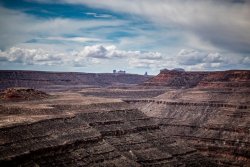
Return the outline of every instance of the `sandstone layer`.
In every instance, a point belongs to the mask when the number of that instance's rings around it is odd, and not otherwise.
[[[175,71],[174,71],[165,70],[160,72],[157,76],[152,78],[145,82],[144,83],[143,85],[148,86],[164,86],[176,88],[182,88],[180,87],[187,88],[195,87],[197,86],[201,88],[223,88],[230,87],[228,88],[246,87],[250,87],[250,71],[246,70],[235,70],[225,71],[205,72]]]

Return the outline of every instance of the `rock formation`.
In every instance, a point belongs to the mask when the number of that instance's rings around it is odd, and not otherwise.
[[[41,99],[49,97],[49,95],[41,91],[35,90],[34,89],[17,87],[18,88],[9,88],[5,90],[2,91],[0,95],[0,98],[4,100],[34,100]]]
[[[165,86],[177,88],[189,88],[197,86],[205,88],[208,87],[218,87],[222,88],[229,87],[250,87],[250,71],[245,70],[233,70],[227,71],[205,72],[192,72],[178,71],[162,70],[157,76],[152,78],[145,82],[144,83],[143,85],[148,86]]]
[[[127,166],[195,166],[216,166],[215,162],[208,158],[202,155],[194,149],[172,138],[166,133],[162,129],[160,124],[152,118],[147,116],[137,109],[119,109],[119,104],[112,104],[117,110],[108,107],[109,111],[93,111],[98,108],[90,108],[88,112],[84,112],[81,108],[74,116],[48,119],[34,122],[29,124],[25,123],[0,128],[0,166],[92,166],[118,166],[122,167]],[[58,110],[62,113],[67,110],[67,105],[63,107],[55,108],[54,111]],[[28,114],[32,111],[23,111],[23,114]],[[36,111],[37,115],[40,112]],[[11,110],[9,113],[13,113]]]
[[[236,70],[213,72],[180,72],[164,70],[160,74],[146,82],[145,85],[149,86],[163,86],[168,87],[165,93],[153,98],[141,99],[130,99],[124,100],[133,106],[138,108],[145,114],[150,117],[155,119],[165,133],[171,136],[170,138],[184,142],[191,147],[196,149],[205,156],[211,158],[216,161],[218,165],[225,166],[250,166],[250,137],[249,132],[250,124],[250,95],[250,71]]]
[[[249,71],[193,72],[163,70],[160,74],[146,81],[139,76],[138,81],[130,81],[134,76],[118,79],[120,83],[132,83],[139,82],[140,85],[129,87],[100,87],[96,88],[82,87],[81,91],[65,92],[53,92],[54,98],[46,98],[42,100],[38,98],[27,98],[32,100],[10,101],[0,100],[0,166],[116,166],[120,167],[159,166],[187,166],[198,167],[202,166],[241,167],[250,167],[250,100]],[[22,82],[37,86],[43,82],[47,86],[64,84],[70,89],[70,84],[80,84],[80,80],[85,84],[102,85],[115,83],[113,79],[109,80],[110,75],[101,76],[80,74],[65,75],[61,74],[42,74],[36,78],[29,78],[18,73],[16,80],[14,76],[4,76],[3,83],[14,83],[21,86]],[[13,90],[23,97],[39,97],[43,97],[43,93],[32,89],[9,89],[3,92],[2,97],[8,97]],[[67,78],[71,81],[61,81]],[[40,81],[35,84],[38,77]],[[15,97],[15,93],[9,97]],[[90,80],[85,81],[88,76]]]
[[[185,102],[154,100],[130,100],[129,103],[133,106],[137,107],[148,116],[155,119],[161,129],[173,139],[184,142],[190,146],[198,150],[205,156],[211,158],[217,162],[217,164],[224,166],[246,166],[250,164],[250,146],[249,123],[250,118],[249,105],[235,105],[226,103],[200,102],[193,103]]]

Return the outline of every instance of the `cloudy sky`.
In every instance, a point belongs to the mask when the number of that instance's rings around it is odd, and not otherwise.
[[[157,74],[161,68],[183,68],[187,70],[215,70],[238,69],[250,69],[250,1],[246,0],[58,0],[54,1],[48,0],[0,0],[0,69],[5,70],[9,69],[59,71],[104,72],[110,72],[114,69],[142,74],[146,71],[150,74]]]

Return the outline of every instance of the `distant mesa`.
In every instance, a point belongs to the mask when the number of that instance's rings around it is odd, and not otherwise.
[[[164,72],[175,71],[180,72],[184,72],[186,71],[182,68],[175,68],[171,70],[170,70],[166,68],[162,69],[161,68],[160,72]]]
[[[168,72],[171,71],[166,68],[163,69],[162,70],[161,68],[160,73],[164,72]]]
[[[0,95],[0,99],[7,100],[34,100],[43,99],[49,97],[49,95],[44,92],[29,88],[16,87],[14,88],[9,88],[2,91]]]
[[[0,90],[3,90],[7,88],[16,87],[27,87],[42,90],[46,90],[46,92],[57,91],[65,91],[74,87],[74,90],[79,90],[84,87],[107,87],[115,85],[123,86],[126,85],[131,85],[142,84],[153,76],[147,76],[127,73],[126,71],[120,72],[115,70],[114,73],[92,73],[70,72],[55,72],[33,71],[4,70],[0,70]]]
[[[182,68],[175,68],[173,69],[171,70],[173,71],[177,71],[184,72],[186,71]]]
[[[113,74],[126,74],[126,71],[125,70],[121,70],[117,71],[118,70],[113,70]]]

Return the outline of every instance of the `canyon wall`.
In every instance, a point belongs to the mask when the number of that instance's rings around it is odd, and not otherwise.
[[[35,113],[38,116],[43,113],[50,114],[58,113],[56,118],[48,118],[30,123],[24,122],[0,127],[0,166],[108,166],[128,167],[145,166],[217,166],[214,161],[201,154],[195,149],[171,137],[171,134],[165,133],[160,124],[153,118],[149,117],[137,109],[133,108],[120,108],[126,104],[113,103],[104,105],[95,105],[94,107],[82,106],[54,106],[54,109],[40,110],[41,109],[31,110],[17,110],[13,108],[2,108],[0,114],[5,114],[7,109],[9,115],[20,113],[28,116]],[[67,117],[61,114],[70,110],[76,113]],[[106,111],[98,111],[99,106],[102,110],[106,106]]]
[[[246,167],[250,166],[250,100],[249,71],[196,72],[170,71],[165,70],[155,77],[151,78],[140,76],[134,81],[129,80],[139,76],[104,74],[99,74],[57,73],[48,74],[42,73],[37,76],[36,72],[19,73],[4,73],[2,82],[22,86],[22,84],[36,87],[63,86],[70,87],[92,85],[100,88],[86,88],[75,92],[53,92],[47,98],[16,101],[0,100],[0,166],[123,166],[199,166]],[[103,86],[118,85],[122,83],[128,84],[134,87],[100,87]],[[118,77],[117,81],[112,77]],[[140,85],[134,86],[135,82]]]
[[[204,72],[186,71],[188,72],[182,71],[177,71],[163,70],[156,76],[152,78],[145,82],[144,83],[143,85],[148,86],[164,86],[176,88],[188,88],[197,87],[195,86],[202,88],[216,88],[221,87],[219,88],[232,87],[250,87],[250,71],[248,70],[238,70],[222,71],[208,72]]]
[[[205,156],[211,158],[216,161],[218,165],[225,166],[246,166],[250,165],[250,113],[249,106],[250,99],[249,94],[240,96],[239,100],[235,99],[231,99],[231,101],[227,101],[227,99],[220,99],[220,101],[213,101],[213,99],[208,100],[196,98],[193,93],[192,98],[193,100],[185,100],[186,96],[177,95],[176,99],[166,98],[166,96],[161,95],[153,99],[140,99],[136,100],[134,99],[126,100],[130,105],[136,107],[149,117],[153,118],[159,125],[161,129],[173,139],[184,142],[191,147],[196,149]],[[189,90],[189,94],[191,94],[192,90]],[[231,92],[232,95],[235,94]]]

